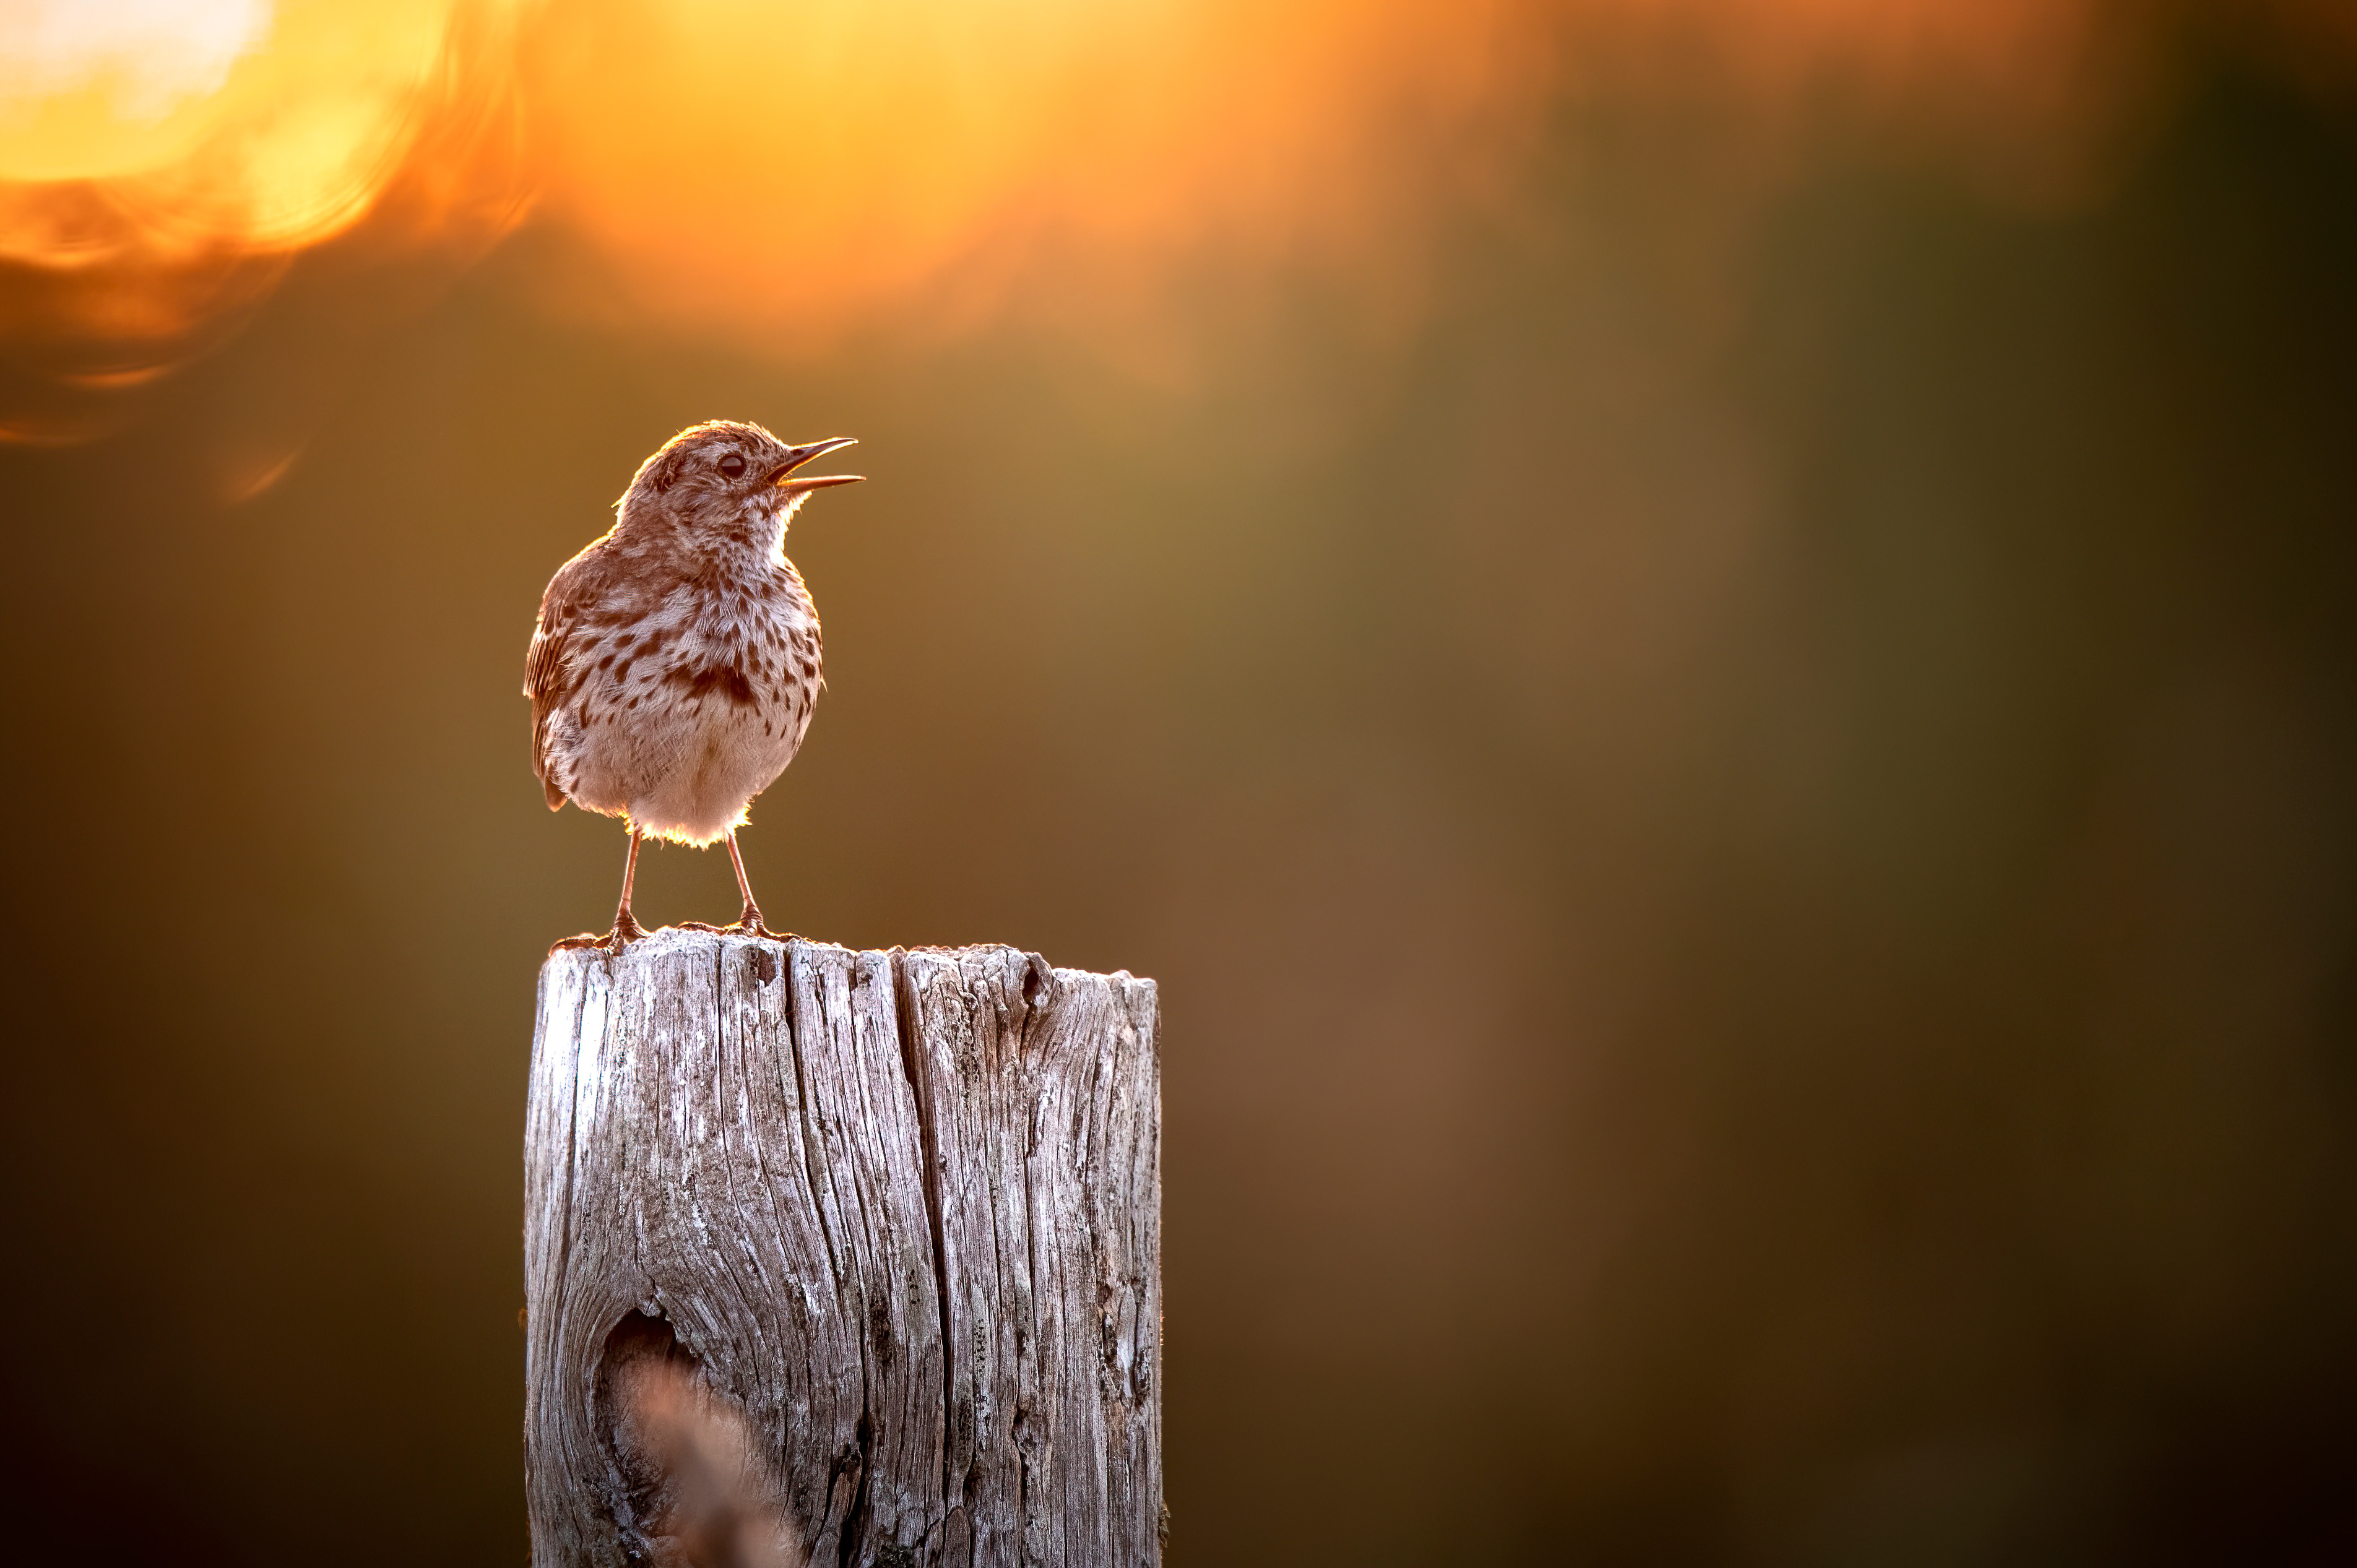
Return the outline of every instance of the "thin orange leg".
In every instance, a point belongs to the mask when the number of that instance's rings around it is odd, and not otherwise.
[[[636,864],[642,837],[634,827],[630,832],[624,880],[612,935],[614,944],[618,949],[629,940],[643,937],[646,933],[634,918],[631,908]]]
[[[727,836],[727,844],[744,902],[738,923],[730,929],[782,940],[782,935],[767,928],[751,890],[746,868],[732,828]]]
[[[577,948],[610,949],[618,951],[630,941],[644,937],[646,933],[632,915],[631,901],[636,865],[640,842],[640,833],[634,828],[630,832],[623,884],[613,930],[603,936],[587,933],[561,940],[552,946],[551,951]]]
[[[771,940],[786,940],[790,934],[771,930],[766,925],[751,891],[748,875],[732,829],[726,836],[736,875],[744,902],[740,918],[734,924],[725,928],[694,921],[680,921],[679,929],[758,936]]]

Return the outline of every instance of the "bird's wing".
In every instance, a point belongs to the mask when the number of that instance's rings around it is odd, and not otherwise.
[[[583,551],[556,573],[545,590],[527,654],[523,693],[533,703],[533,762],[535,775],[542,779],[550,810],[560,810],[565,796],[551,773],[548,742],[552,716],[573,696],[578,678],[568,653],[597,596],[603,541]]]

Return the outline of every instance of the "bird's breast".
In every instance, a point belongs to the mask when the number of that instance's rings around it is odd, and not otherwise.
[[[815,611],[797,577],[730,574],[702,588],[692,621],[679,640],[674,667],[665,679],[683,695],[764,710],[781,707],[807,708],[820,679],[820,640]]]

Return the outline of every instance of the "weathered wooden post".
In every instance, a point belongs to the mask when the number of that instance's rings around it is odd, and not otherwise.
[[[589,950],[555,952],[543,968],[526,1132],[527,1486],[534,1568],[700,1561],[667,1525],[666,1491],[628,1406],[649,1367],[691,1382],[744,1436],[744,1476],[786,1550],[824,1565],[1037,1564],[1114,1568],[1161,1562],[1159,1099],[1157,995],[1152,982],[1062,970],[1006,947],[859,952],[821,944],[664,929],[617,956]]]

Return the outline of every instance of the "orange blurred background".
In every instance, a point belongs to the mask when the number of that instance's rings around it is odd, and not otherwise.
[[[830,687],[802,757],[755,810],[745,849],[773,919],[856,945],[999,940],[1162,982],[1166,1006],[1169,1498],[1181,1563],[2295,1563],[2357,1561],[2357,30],[2340,4],[2075,0],[1570,0],[1558,4],[620,0],[27,0],[0,9],[0,504],[16,593],[1,643],[20,819],[0,1177],[18,1224],[0,1264],[27,1329],[0,1369],[19,1543],[67,1563],[512,1562],[521,1551],[518,1146],[533,972],[546,942],[611,910],[614,825],[540,805],[516,684],[536,596],[654,446],[701,417],[859,436],[868,484],[813,502],[789,542],[827,618]],[[643,916],[729,914],[726,860],[667,851],[641,865]]]
[[[1956,159],[2017,199],[2082,192],[2164,96],[2185,37],[2212,32],[2308,64],[2345,51],[2351,27],[2331,5],[2193,8],[2158,22],[2150,8],[2090,0],[1935,0],[1905,7],[1843,0],[1479,0],[1454,6],[1167,0],[1115,7],[1042,0],[991,5],[735,0],[179,0],[152,5],[27,0],[0,56],[0,256],[54,287],[12,336],[156,346],[251,298],[221,279],[241,263],[277,262],[374,220],[380,244],[479,247],[532,210],[583,241],[582,274],[551,281],[566,306],[615,325],[687,325],[765,353],[806,351],[860,329],[941,329],[1008,306],[1060,313],[1151,286],[1202,252],[1267,261],[1320,253],[1362,285],[1413,289],[1414,260],[1458,208],[1508,200],[1554,106],[1631,91],[1685,104],[1725,138],[1711,150],[1760,177],[1831,103]]]

